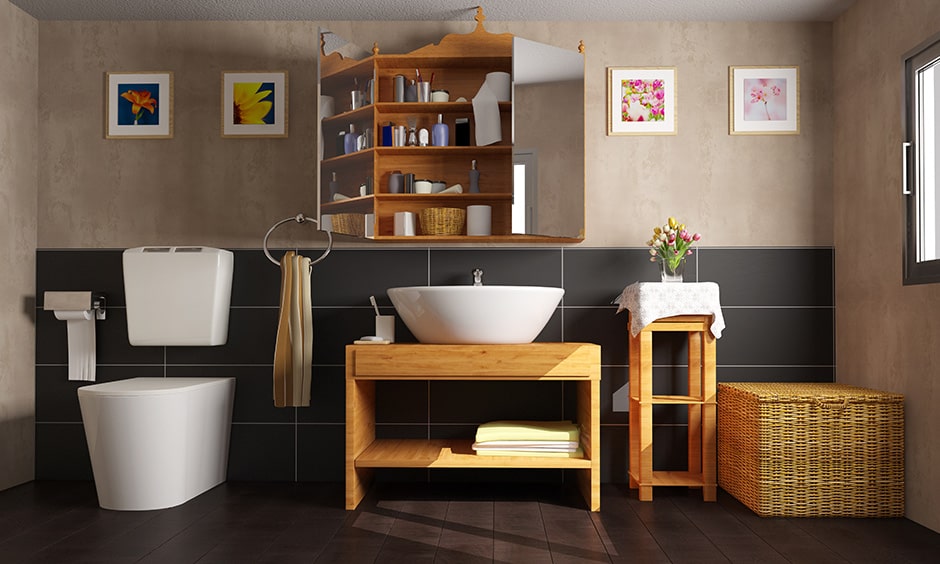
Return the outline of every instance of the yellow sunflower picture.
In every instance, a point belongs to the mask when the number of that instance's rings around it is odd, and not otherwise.
[[[222,72],[222,137],[287,137],[287,72]]]

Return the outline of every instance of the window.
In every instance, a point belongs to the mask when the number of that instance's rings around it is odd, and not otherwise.
[[[914,284],[940,282],[940,231],[937,220],[940,215],[940,201],[938,197],[938,175],[937,164],[940,160],[940,41],[936,41],[925,48],[921,47],[905,59],[905,117],[906,139],[903,156],[906,218],[906,235],[904,259],[904,284]]]

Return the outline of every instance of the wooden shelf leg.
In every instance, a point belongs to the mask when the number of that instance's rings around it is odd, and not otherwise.
[[[347,511],[355,509],[364,497],[370,483],[372,475],[371,469],[362,469],[356,468],[355,462],[358,457],[375,439],[374,411],[375,387],[374,381],[356,381],[347,373],[346,386],[346,418],[345,503]],[[347,359],[347,370],[348,372],[353,363]]]

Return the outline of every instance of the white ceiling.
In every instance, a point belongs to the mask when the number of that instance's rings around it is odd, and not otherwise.
[[[478,2],[482,4],[487,19],[495,21],[796,21],[831,21],[853,4],[854,0],[152,0],[9,0],[15,5],[39,20],[306,20],[314,21],[379,20],[403,21],[414,20],[471,20]]]

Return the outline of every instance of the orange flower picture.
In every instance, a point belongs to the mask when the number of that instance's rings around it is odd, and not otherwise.
[[[107,73],[106,138],[172,138],[172,73]]]

